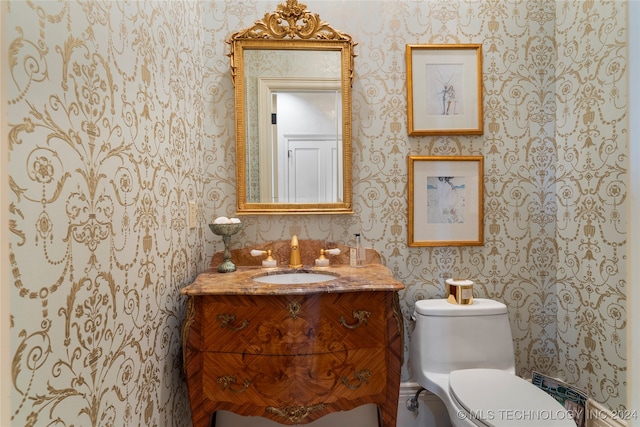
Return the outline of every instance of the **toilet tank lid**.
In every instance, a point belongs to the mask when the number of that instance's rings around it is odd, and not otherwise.
[[[416,301],[415,306],[415,313],[419,315],[428,316],[440,316],[444,317],[451,316],[476,316],[489,315],[506,314],[507,310],[506,306],[500,302],[488,299],[474,298],[472,304],[464,305],[453,304],[444,299],[429,299]]]

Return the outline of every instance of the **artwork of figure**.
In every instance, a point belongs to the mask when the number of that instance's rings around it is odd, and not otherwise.
[[[439,95],[441,95],[442,109],[442,115],[451,115],[456,114],[456,108],[457,102],[455,96],[455,89],[453,85],[449,85],[444,82],[443,88]]]
[[[460,115],[464,114],[464,107],[462,87],[464,66],[461,64],[427,64],[426,67],[427,92],[426,97],[426,109],[428,115]]]
[[[427,177],[427,223],[436,223],[461,224],[465,222],[465,203],[466,199],[465,190],[465,177]]]

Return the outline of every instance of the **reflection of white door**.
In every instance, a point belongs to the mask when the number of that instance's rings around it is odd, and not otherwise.
[[[314,80],[275,78],[259,80],[260,110],[268,113],[259,115],[260,142],[259,147],[260,200],[281,203],[334,203],[343,200],[342,169],[342,111],[341,88],[339,80]]]
[[[285,186],[280,188],[279,193],[284,195],[285,199],[291,203],[323,203],[339,200],[339,186],[337,181],[338,155],[338,148],[341,142],[334,139],[329,139],[318,136],[297,136],[285,138],[287,161],[284,166]]]

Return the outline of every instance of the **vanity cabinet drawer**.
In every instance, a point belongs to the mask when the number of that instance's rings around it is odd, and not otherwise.
[[[203,323],[205,330],[202,336],[202,351],[275,355],[324,353],[380,346],[384,346],[386,320],[384,312],[384,294],[379,292],[355,293],[267,296],[210,296],[202,298]]]
[[[267,285],[256,287],[247,279],[235,288],[234,276],[209,272],[200,274],[195,282],[182,292],[189,296],[182,332],[184,366],[194,427],[209,427],[217,411],[226,410],[242,416],[262,417],[284,425],[306,424],[319,419],[330,413],[350,410],[365,404],[375,404],[379,411],[380,426],[395,427],[404,347],[403,321],[398,292],[401,287],[384,267],[373,264],[361,270],[343,267],[347,273],[334,283],[289,288],[285,285]],[[238,272],[238,276],[254,277],[256,269]],[[220,280],[226,285],[218,286]]]
[[[345,351],[315,355],[291,356],[275,356],[227,353],[203,353],[204,370],[202,378],[203,391],[208,399],[219,402],[229,402],[237,404],[250,403],[266,406],[278,407],[295,402],[302,405],[329,404],[341,399],[353,399],[366,396],[373,396],[384,392],[387,382],[384,348],[369,348],[351,351]]]

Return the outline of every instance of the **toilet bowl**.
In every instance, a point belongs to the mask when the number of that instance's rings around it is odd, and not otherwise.
[[[506,306],[500,302],[476,298],[471,305],[454,305],[443,299],[417,301],[414,313],[415,324],[411,339],[411,362],[414,376],[419,384],[439,397],[447,408],[452,426],[459,427],[484,426],[492,427],[527,426],[575,427],[576,424],[567,410],[551,396],[529,382],[515,375],[515,363],[511,333]]]

